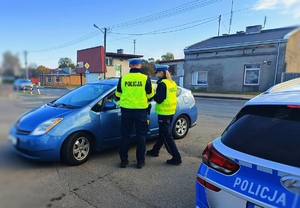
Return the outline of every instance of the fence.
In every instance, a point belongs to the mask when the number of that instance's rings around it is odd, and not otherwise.
[[[296,78],[300,77],[300,73],[289,73],[283,72],[281,75],[281,82],[283,82]]]

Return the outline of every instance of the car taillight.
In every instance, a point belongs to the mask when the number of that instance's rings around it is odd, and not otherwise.
[[[239,168],[240,167],[239,164],[238,164],[232,160],[226,157],[220,153],[214,148],[212,143],[209,143],[203,152],[202,156],[202,160],[205,164],[214,169],[227,175],[230,175],[236,172]]]
[[[300,108],[300,105],[287,105],[288,108]]]
[[[210,189],[211,190],[215,191],[216,192],[220,191],[221,189],[207,182],[201,178],[199,177],[197,177],[197,181],[205,187]]]

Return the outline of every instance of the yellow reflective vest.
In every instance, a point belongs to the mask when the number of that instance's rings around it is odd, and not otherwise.
[[[124,108],[131,109],[146,109],[148,106],[148,96],[149,98],[154,95],[153,94],[149,95],[146,94],[146,88],[145,90],[147,80],[148,78],[147,76],[141,73],[130,73],[123,75],[121,81],[121,85],[122,93],[116,91],[116,96],[120,97],[120,106]]]
[[[177,102],[177,86],[176,82],[168,80],[169,79],[163,79],[162,82],[165,83],[166,87],[166,98],[163,102],[159,104],[157,103],[155,108],[155,112],[160,115],[174,115],[176,110]]]

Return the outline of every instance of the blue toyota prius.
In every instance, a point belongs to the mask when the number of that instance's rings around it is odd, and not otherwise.
[[[300,93],[300,77],[299,79],[276,86],[248,101],[220,136],[208,144],[202,154],[202,162],[197,174],[196,185],[196,207],[201,208],[257,208],[268,207],[273,208],[277,207],[284,208],[300,208]]]
[[[121,134],[120,130],[121,120],[120,106],[115,96],[115,92],[118,79],[107,79],[86,84],[51,102],[44,104],[29,111],[22,115],[11,128],[8,137],[12,144],[15,151],[22,156],[37,161],[57,161],[62,160],[71,165],[79,165],[87,161],[92,151],[98,151],[119,145]],[[175,139],[180,139],[185,137],[191,127],[196,124],[198,113],[195,104],[195,100],[190,90],[178,87],[178,103],[172,126],[173,135]],[[158,125],[157,116],[154,111],[155,107],[155,101],[150,101],[152,108],[149,116],[150,120],[147,138],[152,138],[158,136]],[[135,135],[135,130],[133,130],[132,139],[134,143]],[[152,82],[154,88],[156,89],[156,83]]]

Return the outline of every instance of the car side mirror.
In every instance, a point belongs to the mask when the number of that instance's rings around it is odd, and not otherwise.
[[[113,102],[106,102],[104,107],[106,111],[107,110],[111,110],[116,108],[116,104]]]

